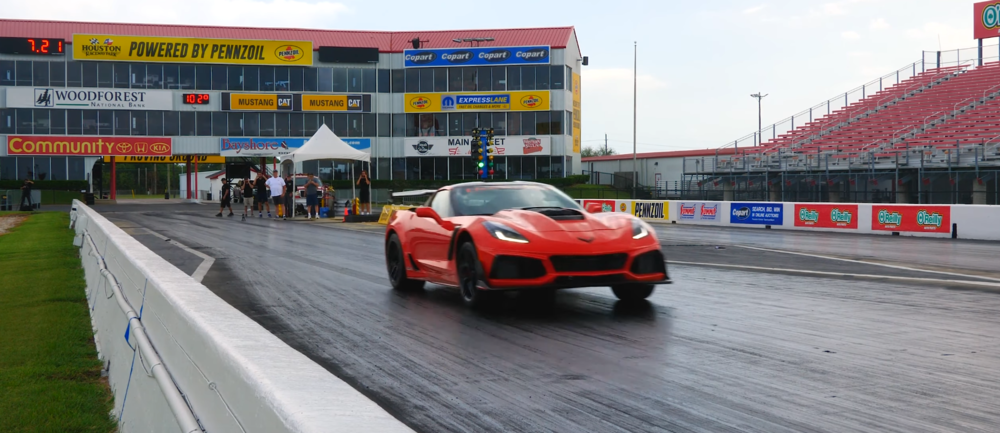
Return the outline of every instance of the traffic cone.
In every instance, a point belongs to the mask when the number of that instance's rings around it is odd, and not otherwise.
[[[348,216],[349,210],[350,209],[345,208],[344,211],[344,218],[343,222],[346,222],[346,217]]]

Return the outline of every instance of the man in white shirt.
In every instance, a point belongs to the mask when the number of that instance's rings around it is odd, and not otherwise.
[[[284,180],[280,178],[277,169],[272,173],[274,177],[267,179],[266,184],[270,190],[271,201],[276,205],[276,210],[282,203],[282,197],[284,194],[285,184]],[[269,211],[267,216],[272,217]]]

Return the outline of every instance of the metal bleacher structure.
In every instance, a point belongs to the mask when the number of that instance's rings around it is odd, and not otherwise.
[[[772,138],[759,144],[755,133],[720,148],[715,156],[684,159],[685,196],[704,199],[887,202],[914,203],[999,204],[998,182],[1000,167],[1000,58],[984,59],[980,56],[964,60],[960,49],[952,62],[942,62],[942,52],[932,52],[936,61],[921,60],[783,121],[788,132],[779,134],[781,123],[769,126]],[[795,120],[807,116],[809,121],[796,127]],[[840,109],[830,109],[833,101],[840,102]]]

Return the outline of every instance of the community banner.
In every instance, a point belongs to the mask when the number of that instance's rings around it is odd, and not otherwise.
[[[60,136],[12,135],[7,137],[7,152],[8,156],[128,156],[163,156],[172,154],[172,143],[170,138],[148,137],[126,137],[110,136],[98,137],[76,136]]]

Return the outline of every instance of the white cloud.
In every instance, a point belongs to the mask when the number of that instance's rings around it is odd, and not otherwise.
[[[842,7],[842,3],[828,3],[823,5],[823,14],[830,16],[841,15],[845,15],[848,11]]]
[[[870,22],[870,29],[875,30],[882,30],[889,29],[890,25],[882,18],[878,18]]]
[[[846,31],[841,33],[841,37],[844,39],[851,40],[856,40],[861,38],[860,34],[856,32],[852,31]]]
[[[743,11],[744,14],[754,14],[766,8],[767,4],[763,4],[761,5],[749,8]]]
[[[944,23],[934,22],[929,22],[918,28],[912,28],[907,30],[905,34],[910,38],[915,39],[922,40],[923,46],[927,49],[932,49],[938,47],[943,50],[951,50],[968,47],[972,45],[970,37],[970,30],[963,28],[956,28]]]
[[[30,2],[13,2],[4,6],[4,18],[31,19],[55,19],[83,21],[164,24],[288,27],[301,28],[330,28],[333,21],[352,11],[345,4],[328,1],[311,2],[298,0],[172,0],[169,7],[156,7],[149,3],[124,0],[108,0],[101,3],[99,8],[88,2],[60,0],[37,0]]]

